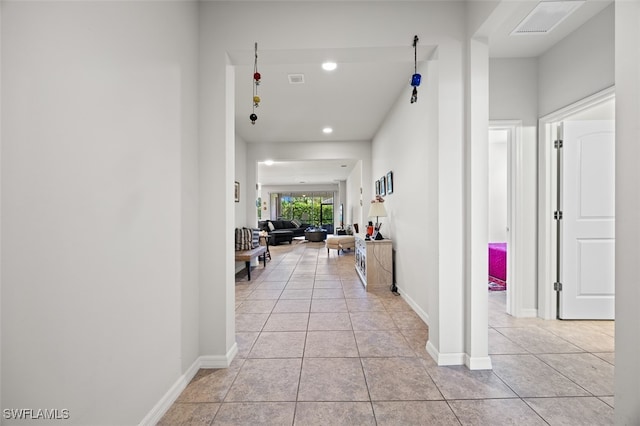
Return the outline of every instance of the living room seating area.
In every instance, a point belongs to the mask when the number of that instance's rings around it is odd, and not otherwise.
[[[305,237],[305,230],[312,225],[304,223],[294,219],[295,220],[273,220],[259,221],[258,226],[259,229],[265,231],[269,234],[271,245],[277,245],[284,242],[291,243],[294,237]]]

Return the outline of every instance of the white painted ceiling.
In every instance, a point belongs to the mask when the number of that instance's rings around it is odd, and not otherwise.
[[[263,78],[257,90],[262,102],[255,112],[259,119],[252,125],[248,117],[252,112],[254,54],[253,45],[244,51],[230,52],[230,58],[235,67],[236,132],[246,143],[341,141],[359,141],[372,139],[390,109],[399,97],[405,96],[408,103],[411,95],[410,78],[414,71],[413,49],[410,38],[405,46],[355,49],[336,46],[327,49],[287,50],[286,46],[270,46],[267,50],[258,45],[258,70]],[[547,35],[510,35],[511,32],[539,1],[510,1],[499,2],[491,17],[491,27],[488,31],[490,56],[496,58],[533,57],[539,56],[610,4],[612,0],[588,0],[557,27]],[[264,185],[326,184],[345,179],[355,164],[354,160],[318,161],[279,162],[269,167],[259,166],[258,180]],[[428,60],[435,48],[418,43],[418,61]],[[304,84],[289,84],[288,74],[304,74]],[[329,72],[322,69],[321,64],[328,59],[338,63],[337,70]],[[327,126],[333,127],[333,133],[327,136],[321,130]],[[337,167],[347,163],[347,168]]]

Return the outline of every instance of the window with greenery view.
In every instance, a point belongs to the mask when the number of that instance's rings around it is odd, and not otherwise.
[[[322,226],[333,225],[334,221],[334,215],[333,192],[302,192],[298,193],[271,193],[271,199],[272,205],[277,206],[277,217],[282,219],[289,220],[297,219],[304,223],[316,226]]]

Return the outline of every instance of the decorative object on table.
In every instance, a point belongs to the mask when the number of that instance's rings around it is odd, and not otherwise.
[[[417,94],[418,96],[417,88],[421,82],[421,75],[417,71],[417,44],[419,40],[417,35],[414,35],[413,45],[414,49],[414,73],[411,79],[411,85],[413,88],[411,97],[410,101],[413,105],[413,103],[417,102]]]
[[[387,213],[383,203],[384,203],[384,199],[379,194],[375,199],[371,201],[368,217],[376,217],[376,222],[373,234],[371,238],[375,240],[380,240],[384,239],[380,231],[381,225],[379,221],[379,217],[386,217]]]
[[[255,108],[259,107],[259,104],[261,100],[258,94],[258,88],[261,79],[261,75],[258,71],[257,65],[258,57],[257,51],[258,45],[255,41],[255,55],[254,62],[253,85],[253,105],[252,112],[250,115],[250,119],[253,126],[258,118],[255,112]]]
[[[366,233],[366,238],[369,239],[373,233],[374,229],[373,222],[369,220]]]
[[[391,171],[389,171],[386,176],[386,180],[387,194],[388,195],[393,193],[393,172]]]
[[[235,203],[240,201],[240,184],[237,180],[235,183],[234,190]]]
[[[380,182],[380,190],[379,195],[383,196],[386,195],[386,177],[384,176],[379,180]]]

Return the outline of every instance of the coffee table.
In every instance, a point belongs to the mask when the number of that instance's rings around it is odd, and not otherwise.
[[[311,242],[321,242],[325,240],[327,236],[327,231],[322,229],[319,230],[305,231],[305,240],[307,240]]]

